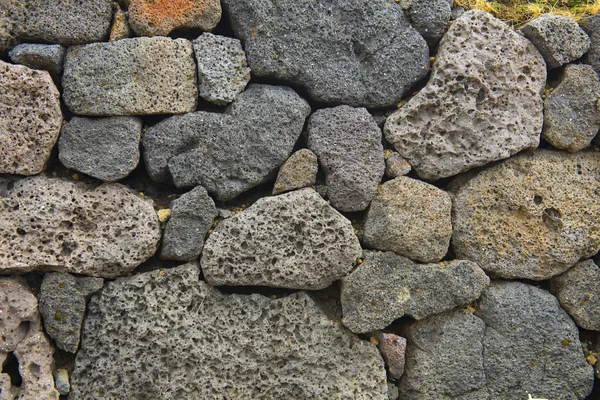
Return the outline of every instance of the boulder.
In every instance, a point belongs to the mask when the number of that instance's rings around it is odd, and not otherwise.
[[[311,151],[307,149],[300,149],[289,157],[279,170],[273,190],[273,196],[285,192],[315,185],[318,171],[318,160],[316,155]]]
[[[398,153],[394,151],[395,152],[390,152],[385,161],[386,167],[385,172],[386,176],[392,179],[397,177],[406,175],[411,171],[411,167],[408,161],[404,158]]]
[[[597,14],[586,17],[579,22],[581,28],[583,29],[590,39],[590,46],[588,51],[583,55],[582,60],[583,62],[592,66],[597,73],[600,73],[600,15]]]
[[[60,77],[63,67],[63,62],[66,49],[62,45],[34,44],[27,43],[15,46],[9,53],[10,58],[13,63],[21,64],[33,69],[45,70],[50,73],[55,82],[60,82]]]
[[[399,379],[404,374],[405,363],[406,339],[392,333],[380,333],[375,336],[378,342],[378,348],[386,364],[389,377],[395,380]],[[395,391],[397,394],[397,387]]]
[[[453,0],[411,0],[408,11],[412,24],[426,40],[430,48],[434,48],[448,29],[448,24],[452,16],[452,10]]]

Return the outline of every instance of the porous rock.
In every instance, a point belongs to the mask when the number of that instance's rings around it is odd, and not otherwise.
[[[600,14],[592,15],[585,18],[580,21],[580,27],[583,29],[590,39],[590,46],[588,51],[583,55],[582,60],[583,62],[592,66],[597,73],[600,73]]]
[[[390,152],[385,161],[386,167],[385,172],[388,177],[393,179],[394,178],[408,174],[411,170],[411,167],[408,161],[398,153],[394,151],[395,152]]]
[[[300,149],[289,157],[279,170],[273,190],[273,194],[276,195],[284,192],[311,186],[315,184],[318,171],[318,160],[316,155],[311,151],[307,149]]]
[[[448,22],[451,20],[453,0],[412,0],[408,11],[412,24],[425,39],[431,48],[435,47],[448,28]]]
[[[0,373],[0,398],[8,400],[17,398],[22,399],[39,399],[58,400],[59,394],[55,388],[52,372],[54,351],[42,328],[36,298],[24,282],[17,278],[4,278],[0,279],[0,365],[4,364],[7,358],[12,354],[18,362],[19,368],[18,373],[23,380],[19,386],[11,386],[11,378],[3,369]]]
[[[578,263],[573,267],[562,274],[553,278],[551,281],[552,292],[556,295],[561,305],[569,314],[573,318],[577,325],[584,329],[600,331],[600,268],[591,260],[587,260]]]
[[[368,246],[375,249],[395,252],[414,260],[425,262],[432,262],[441,260],[447,252],[452,233],[451,212],[452,203],[448,194],[434,186],[408,177],[401,176],[381,185],[371,204],[365,221],[363,242]]]
[[[82,184],[42,175],[20,180],[0,199],[0,270],[4,273],[23,273],[33,271],[57,271],[111,278],[128,273],[155,253],[160,237],[159,223],[151,201],[143,199],[119,184],[104,184],[95,188]]]
[[[116,181],[125,177],[137,167],[140,157],[140,143],[142,131],[142,120],[137,117],[122,117],[94,118],[74,117],[63,126],[58,144],[60,161],[68,168],[74,169],[101,180],[109,182]]]
[[[9,53],[12,63],[21,64],[33,69],[47,70],[57,83],[59,78],[62,71],[64,56],[66,51],[65,47],[56,44],[52,45],[44,44],[33,44],[28,43],[15,46]]]
[[[55,340],[57,347],[71,353],[76,353],[80,342],[80,336],[86,308],[86,300],[94,293],[103,288],[103,278],[78,277],[65,273],[46,273],[40,289],[39,310],[43,319],[45,330],[51,338]]]
[[[406,357],[407,368],[400,382],[400,398],[421,399],[437,398],[452,399],[517,399],[528,393],[537,398],[566,399],[583,399],[591,392],[593,381],[593,370],[586,362],[579,342],[577,328],[552,295],[545,291],[519,282],[494,282],[483,293],[475,309],[475,314],[463,309],[454,310],[413,323],[405,331],[408,341]]]
[[[382,333],[375,335],[378,342],[378,348],[386,364],[389,377],[395,380],[399,379],[403,375],[405,366],[405,353],[407,341],[402,337],[392,333]]]
[[[194,111],[197,103],[196,65],[194,61],[192,44],[187,40],[162,37],[143,37],[115,41],[108,43],[95,43],[83,46],[73,46],[68,49],[65,61],[63,79],[63,98],[66,104],[74,114],[94,116],[108,116],[154,114],[174,114]]]
[[[560,82],[547,97],[544,102],[544,128],[541,136],[554,147],[574,152],[587,148],[600,129],[600,81],[597,74],[592,67],[584,64],[578,65],[570,65],[565,66]]]
[[[0,60],[0,127],[0,173],[31,175],[37,174],[43,171],[59,136],[62,120],[62,113],[60,107],[60,95],[48,72],[33,70],[24,66],[6,63]]]
[[[329,320],[305,292],[300,292],[276,300],[259,295],[225,295],[200,280],[197,265],[187,264],[176,268],[139,274],[107,284],[100,294],[92,297],[85,323],[81,349],[78,353],[71,381],[71,399],[108,398],[124,398],[233,399],[239,398],[314,399],[343,398],[384,400],[387,391],[384,364],[375,346],[354,336],[338,323]],[[125,370],[128,379],[121,379]]]
[[[561,15],[551,14],[545,14],[528,23],[521,28],[522,33],[534,44],[543,56],[549,69],[556,68],[575,60],[579,58],[588,51],[590,44],[590,39],[574,18]]]
[[[202,268],[205,280],[212,285],[244,285],[281,287],[301,289],[323,289],[351,271],[356,260],[363,253],[349,221],[330,206],[312,189],[306,188],[272,197],[264,197],[242,212],[221,222],[209,237],[205,245],[201,260]]]
[[[409,23],[401,8],[397,4],[383,0],[364,1],[360,0],[336,0],[316,3],[312,0],[276,0],[269,2],[250,0],[223,0],[235,35],[244,42],[249,64],[254,76],[273,78],[304,86],[315,101],[331,104],[347,104],[352,106],[385,107],[397,103],[413,84],[424,78],[429,70],[428,50],[426,42]]]
[[[153,180],[161,182],[173,182],[177,187],[203,186],[219,200],[231,200],[241,193],[269,179],[289,156],[301,132],[306,118],[310,112],[309,104],[288,87],[253,84],[249,86],[224,113],[197,112],[169,118],[149,128],[143,138],[144,157],[147,171]]]
[[[474,260],[487,272],[509,279],[520,278],[538,280],[544,280],[565,271],[581,259],[589,258],[600,250],[600,181],[600,154],[591,151],[571,154],[557,151],[542,149],[522,154],[482,171],[470,179],[457,179],[453,184],[453,230],[452,245],[457,258]]]
[[[207,233],[218,213],[214,202],[202,186],[198,186],[191,191],[182,195],[182,196],[172,202],[171,207],[172,212],[164,232],[161,254],[161,258],[184,261],[195,259],[200,255],[204,246],[204,239]]]
[[[243,91],[250,79],[250,70],[247,66],[245,53],[238,39],[215,35],[208,33],[204,33],[194,41],[193,45],[198,69],[198,85],[199,95],[204,99],[218,105],[225,105],[234,101],[238,94]]]
[[[454,22],[440,43],[431,78],[426,86],[397,111],[387,118],[384,130],[385,137],[410,164],[421,178],[431,180],[452,176],[466,170],[508,157],[524,149],[538,147],[543,120],[541,91],[545,88],[546,68],[542,57],[532,44],[503,22],[482,11],[473,10],[467,12]]]
[[[367,252],[364,261],[352,273],[342,279],[341,290],[341,301],[344,315],[343,324],[356,333],[363,333],[384,328],[395,320],[407,315],[419,320],[431,315],[445,311],[477,299],[490,281],[483,271],[474,262],[458,260],[429,264],[419,264],[392,252]]]
[[[340,211],[350,212],[361,211],[368,207],[377,190],[385,169],[385,164],[381,139],[381,131],[372,117],[365,108],[354,108],[344,105],[333,108],[319,110],[311,115],[308,125],[308,148],[316,154],[325,174],[325,178],[328,189],[328,196],[333,206]]]
[[[109,38],[110,42],[127,38],[131,37],[131,31],[128,22],[127,16],[125,12],[117,2],[114,2],[113,5],[114,12],[112,25]]]
[[[155,1],[141,0],[128,0],[129,5],[128,9],[130,26],[137,35],[142,36],[164,36],[168,34],[173,30],[179,28],[199,28],[205,31],[211,30],[217,25],[221,18],[221,5],[219,0],[159,0]]]

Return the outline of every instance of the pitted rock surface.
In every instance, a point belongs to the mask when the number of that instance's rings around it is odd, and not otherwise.
[[[131,30],[128,23],[128,19],[126,13],[117,2],[114,2],[113,5],[114,12],[112,25],[109,38],[110,42],[127,38],[131,37]]]
[[[223,295],[216,289],[199,280],[199,268],[195,265],[187,264],[173,269],[143,273],[107,284],[101,293],[92,298],[84,327],[82,346],[78,353],[72,378],[70,399],[117,398],[227,399],[250,398],[283,399],[313,399],[350,398],[362,400],[384,400],[387,389],[383,362],[374,344],[360,340],[336,322],[329,320],[307,294],[302,291],[277,300],[259,295]],[[122,377],[123,371],[127,371],[127,380]]]
[[[159,223],[151,201],[139,197],[120,184],[106,184],[93,188],[81,183],[75,183],[57,178],[50,178],[42,175],[17,181],[0,200],[0,273],[23,273],[33,271],[57,271],[111,278],[128,273],[155,253],[160,237]]]
[[[162,37],[143,37],[115,41],[108,43],[95,43],[83,46],[75,46],[68,49],[65,61],[63,80],[63,98],[67,106],[74,114],[94,116],[109,116],[155,114],[175,114],[195,111],[197,102],[196,66],[194,60],[192,44],[187,40]]]
[[[311,151],[307,149],[302,149],[292,154],[280,168],[274,185],[273,194],[276,195],[288,191],[311,186],[315,184],[318,171],[318,160],[316,155]]]
[[[39,69],[48,71],[51,75],[55,82],[59,82],[61,72],[62,72],[64,56],[67,49],[60,45],[35,44],[25,43],[14,47],[9,53],[12,63],[21,64],[33,69]]]
[[[359,242],[349,221],[330,206],[313,190],[307,188],[272,197],[264,197],[242,212],[221,222],[206,241],[201,260],[204,279],[212,285],[238,285],[267,286],[303,289],[323,289],[350,272],[356,260],[362,252]]]
[[[490,281],[481,268],[473,262],[458,260],[429,264],[417,264],[406,258],[391,252],[380,253],[367,251],[363,263],[355,270],[341,281],[341,301],[344,315],[343,324],[356,333],[365,333],[384,328],[395,320],[407,315],[419,320],[431,315],[445,311],[477,299]]]
[[[19,65],[14,65],[0,61],[0,173],[31,175],[37,174],[44,170],[59,135],[62,122],[62,114],[60,106],[60,95],[48,72],[35,70]]]
[[[249,86],[224,113],[197,112],[169,118],[149,128],[143,138],[144,159],[148,173],[153,180],[161,182],[174,182],[177,187],[203,186],[219,200],[231,200],[241,193],[271,178],[290,155],[304,125],[304,121],[310,112],[309,104],[288,87],[253,84]]]
[[[580,21],[579,23],[582,29],[583,29],[590,39],[590,47],[586,54],[583,55],[582,60],[583,62],[592,66],[597,73],[600,73],[600,15],[596,14],[587,17]]]
[[[381,185],[371,204],[365,221],[363,242],[369,247],[380,250],[392,251],[417,261],[432,262],[441,260],[447,252],[452,234],[451,209],[452,203],[448,194],[434,186],[412,178],[402,176]]]
[[[429,57],[427,43],[410,24],[401,7],[394,3],[383,0],[335,0],[324,2],[316,2],[312,0],[224,0],[223,3],[236,36],[244,42],[249,64],[254,76],[273,78],[304,86],[315,101],[336,105],[341,103],[353,106],[386,107],[397,103],[413,84],[424,78],[429,70]]]
[[[329,199],[334,207],[340,211],[349,212],[361,211],[367,208],[376,192],[385,170],[385,164],[382,144],[381,140],[382,134],[376,122],[365,108],[354,108],[343,105],[334,108],[322,109],[317,111],[311,115],[308,125],[308,148],[316,154],[325,174]]]
[[[452,176],[472,168],[509,157],[524,149],[538,147],[543,121],[541,90],[545,88],[546,70],[544,61],[533,45],[503,22],[482,11],[468,11],[454,22],[440,43],[431,78],[426,86],[397,111],[387,118],[384,130],[386,138],[409,163],[421,178],[431,180]]]
[[[165,36],[175,29],[180,28],[199,28],[205,31],[211,30],[217,25],[221,18],[221,5],[219,0],[126,0],[129,4],[128,10],[129,16],[129,23],[134,32],[140,36]]]
[[[600,248],[600,154],[591,151],[572,154],[563,152],[540,149],[517,156],[485,170],[470,179],[457,179],[453,186],[453,230],[452,244],[457,258],[474,260],[487,272],[509,279],[521,278],[543,280],[564,272],[578,261],[595,255]]]

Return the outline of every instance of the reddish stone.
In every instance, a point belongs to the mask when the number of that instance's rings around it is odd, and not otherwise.
[[[377,336],[377,340],[379,341],[378,348],[386,363],[389,377],[393,379],[398,379],[404,374],[406,344],[407,344],[406,339],[397,335],[390,333],[379,333]]]

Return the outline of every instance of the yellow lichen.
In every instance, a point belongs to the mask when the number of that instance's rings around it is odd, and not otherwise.
[[[78,174],[76,173],[72,175],[72,179],[77,180],[75,181],[79,181],[80,178]]]
[[[159,221],[162,222],[166,222],[169,218],[171,214],[171,210],[169,209],[159,209],[157,213]]]
[[[371,340],[369,341],[375,345],[378,345],[379,343],[379,342],[376,337],[371,336],[369,340]]]

